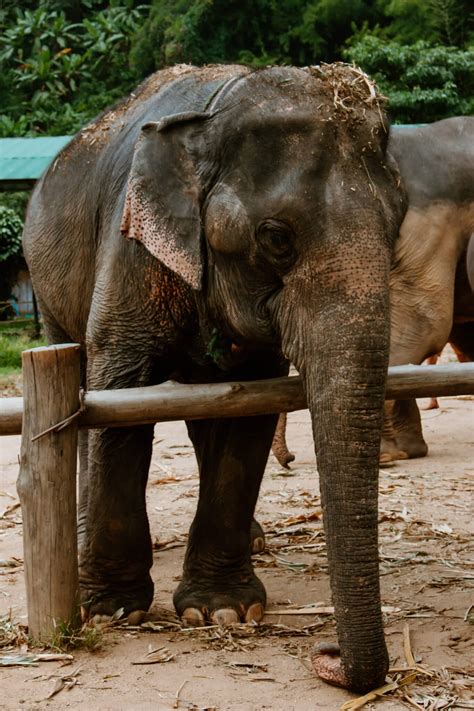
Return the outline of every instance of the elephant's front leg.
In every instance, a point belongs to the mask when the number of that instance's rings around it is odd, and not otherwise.
[[[128,428],[111,428],[89,431],[88,442],[81,447],[81,468],[87,476],[82,483],[79,512],[79,530],[81,534],[79,557],[79,576],[81,599],[90,615],[101,614],[110,615],[123,606],[125,614],[137,610],[147,610],[153,599],[153,586],[149,571],[152,565],[152,549],[146,510],[145,491],[152,451],[153,425]],[[103,320],[91,325],[89,334],[87,383],[89,389],[98,390],[145,386],[150,383],[154,360],[153,341],[150,335],[152,327],[144,321],[137,319],[135,328],[125,327],[116,318],[111,326]],[[123,313],[116,306],[112,305],[110,312]]]
[[[407,453],[409,458],[417,458],[426,456],[428,452],[428,447],[423,436],[420,412],[415,398],[406,400],[398,400],[394,402],[393,413],[393,423],[396,435],[396,441],[399,449]]]
[[[250,533],[254,510],[277,421],[277,416],[269,416],[188,422],[188,430],[196,451],[200,470],[200,491],[197,512],[191,527],[182,580],[174,595],[174,603],[178,613],[191,625],[202,625],[207,621],[224,624],[247,620],[259,620],[263,617],[266,595],[264,587],[253,571],[250,555]]]
[[[152,565],[152,549],[146,510],[145,490],[152,448],[153,426],[143,426],[135,428],[94,430],[89,433],[89,485],[84,540],[80,553],[80,581],[82,602],[90,615],[102,614],[110,615],[123,606],[125,614],[135,610],[147,610],[153,599],[153,584],[149,572]]]

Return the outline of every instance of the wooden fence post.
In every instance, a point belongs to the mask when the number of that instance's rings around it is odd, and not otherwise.
[[[69,344],[31,349],[22,353],[24,405],[20,471],[17,483],[23,518],[23,537],[29,632],[34,639],[47,640],[54,632],[55,624],[61,622],[71,623],[76,619],[78,582],[77,539],[76,482],[78,423],[77,417],[60,431],[51,431],[32,441],[38,435],[72,415],[79,407],[80,367],[80,350],[78,345]]]

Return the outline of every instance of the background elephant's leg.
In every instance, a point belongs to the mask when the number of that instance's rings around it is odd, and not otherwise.
[[[384,408],[384,416],[379,461],[381,465],[386,465],[393,461],[408,458],[408,454],[399,447],[396,438],[396,433],[393,418],[393,410],[395,401],[386,401]]]
[[[408,400],[400,400],[394,401],[393,411],[392,415],[396,438],[397,445],[401,451],[405,451],[409,458],[425,457],[429,449],[423,437],[420,413],[415,399]]]
[[[295,460],[295,455],[289,451],[287,444],[286,437],[287,413],[280,413],[275,433],[272,444],[272,452],[280,465],[289,470],[289,463]]]
[[[250,530],[259,489],[273,438],[277,416],[268,416],[187,422],[188,431],[195,448],[200,470],[200,491],[197,512],[191,527],[182,580],[174,596],[175,609],[191,624],[204,624],[206,618],[218,622],[229,623],[244,619],[261,619],[266,599],[264,587],[253,572],[250,555]]]
[[[422,409],[426,410],[439,409],[439,404],[437,397],[430,397],[428,404]],[[436,364],[441,354],[442,353],[438,353],[426,359],[425,364],[430,365],[436,365]]]

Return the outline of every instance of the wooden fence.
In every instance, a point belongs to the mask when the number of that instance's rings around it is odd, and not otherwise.
[[[40,640],[50,637],[58,621],[70,621],[77,617],[78,574],[77,569],[76,471],[78,428],[122,427],[163,421],[256,415],[305,409],[306,403],[300,376],[259,381],[187,385],[169,381],[157,386],[121,390],[93,391],[81,395],[79,387],[80,357],[78,344],[67,344],[27,350],[23,354],[23,398],[0,398],[0,435],[22,434],[20,472],[17,485],[23,516],[24,561],[30,636]],[[474,362],[432,367],[406,365],[389,368],[386,393],[387,399],[474,394]]]

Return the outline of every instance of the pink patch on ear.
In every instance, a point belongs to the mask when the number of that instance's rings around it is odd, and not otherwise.
[[[131,178],[129,181],[120,230],[127,239],[133,239],[142,243],[150,253],[172,271],[179,275],[194,289],[201,289],[202,267],[199,248],[194,253],[185,249],[187,239],[177,232],[172,223],[167,217],[161,214],[159,205],[152,204],[147,197],[138,179]],[[184,231],[189,228],[185,224]]]

